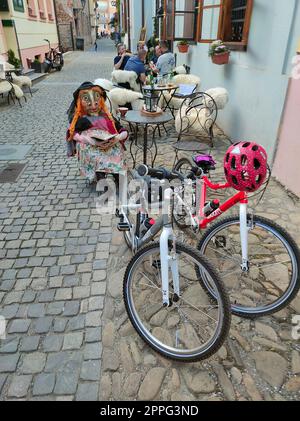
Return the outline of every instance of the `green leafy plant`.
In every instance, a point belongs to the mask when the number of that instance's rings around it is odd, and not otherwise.
[[[189,45],[188,41],[186,40],[179,40],[177,43],[177,45]]]
[[[150,37],[146,44],[148,45],[146,46],[150,49],[151,48],[155,48],[159,43],[159,38],[155,38],[155,36],[151,36],[153,37]]]
[[[21,65],[21,61],[16,57],[14,52],[12,51],[14,50],[9,49],[7,53],[8,57],[8,63],[9,63],[15,67],[15,68],[19,68]]]
[[[210,45],[208,54],[211,57],[215,55],[227,53],[231,54],[229,48],[225,45],[223,41],[219,40],[216,40]]]

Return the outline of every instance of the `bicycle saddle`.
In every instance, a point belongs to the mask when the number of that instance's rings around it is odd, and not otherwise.
[[[204,173],[208,173],[209,171],[217,169],[216,168],[216,163],[211,155],[198,155],[193,158],[194,163],[198,166],[196,167],[198,167],[202,169]]]

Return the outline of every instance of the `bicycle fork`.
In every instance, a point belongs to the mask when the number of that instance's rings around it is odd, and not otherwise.
[[[241,203],[240,206],[240,235],[241,239],[242,261],[241,268],[244,273],[245,273],[249,271],[248,249],[248,235],[249,229],[247,223],[247,203]]]
[[[176,245],[173,232],[172,225],[168,221],[168,215],[164,213],[163,217],[164,225],[162,233],[160,237],[160,248],[161,270],[162,294],[163,304],[165,307],[169,307],[171,303],[169,297],[169,269],[171,269],[173,283],[174,297],[179,298],[180,291],[179,290],[179,276],[178,263],[176,251]],[[165,193],[165,200],[170,200],[173,193],[171,189],[167,189]],[[170,253],[169,250],[169,242],[171,239],[173,242],[173,246]]]

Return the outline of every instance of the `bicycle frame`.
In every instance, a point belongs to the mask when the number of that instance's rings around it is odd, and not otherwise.
[[[213,212],[207,217],[205,217],[204,212],[205,203],[207,202],[207,190],[208,188],[215,191],[220,190],[224,190],[231,187],[228,183],[224,184],[213,184],[205,175],[199,180],[196,181],[200,183],[200,202],[199,215],[192,215],[192,224],[201,230],[206,229],[208,225],[218,218],[224,213],[239,203],[240,205],[240,231],[242,255],[242,260],[241,265],[242,271],[246,272],[249,271],[248,248],[248,233],[249,229],[247,225],[247,213],[248,197],[246,192],[239,192],[224,203],[220,205],[218,209]]]
[[[132,205],[121,206],[121,213],[124,219],[129,224],[131,237],[134,251],[135,251],[153,239],[158,232],[162,230],[159,241],[160,245],[161,280],[162,284],[162,294],[163,306],[170,306],[169,293],[169,269],[171,269],[174,293],[178,297],[180,296],[178,262],[176,252],[176,243],[172,225],[167,214],[163,214],[148,231],[143,237],[136,239],[134,229],[131,225],[126,215],[125,209],[136,209],[146,214],[141,204],[134,204]],[[165,200],[170,201],[174,194],[172,188],[165,189]],[[170,255],[169,252],[169,241],[173,241],[173,247]]]
[[[199,229],[206,229],[208,225],[220,216],[238,203],[246,205],[248,204],[248,198],[247,193],[243,192],[239,192],[235,195],[229,199],[223,204],[221,204],[219,208],[206,218],[203,211],[206,202],[207,192],[207,188],[215,191],[220,190],[224,190],[230,188],[230,186],[228,183],[224,184],[213,184],[205,175],[200,181],[201,185],[200,190],[201,191],[200,196],[199,222]]]

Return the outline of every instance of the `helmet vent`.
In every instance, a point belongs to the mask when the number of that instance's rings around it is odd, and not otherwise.
[[[244,148],[248,148],[250,145],[250,143],[248,142],[246,143],[244,143],[242,147]]]
[[[234,170],[236,170],[236,159],[237,158],[233,157],[231,163],[231,168]]]
[[[247,171],[242,171],[241,176],[243,180],[244,181],[248,181],[249,179],[249,175]]]
[[[238,182],[236,177],[234,176],[232,176],[232,180],[235,185],[238,185]]]
[[[241,160],[242,167],[243,165],[244,167],[247,163],[248,159],[246,155],[242,155]]]
[[[254,152],[258,151],[259,147],[258,145],[254,145],[252,148],[252,149]]]
[[[255,158],[254,161],[254,166],[255,170],[256,170],[260,169],[261,165],[261,164],[259,160]]]

